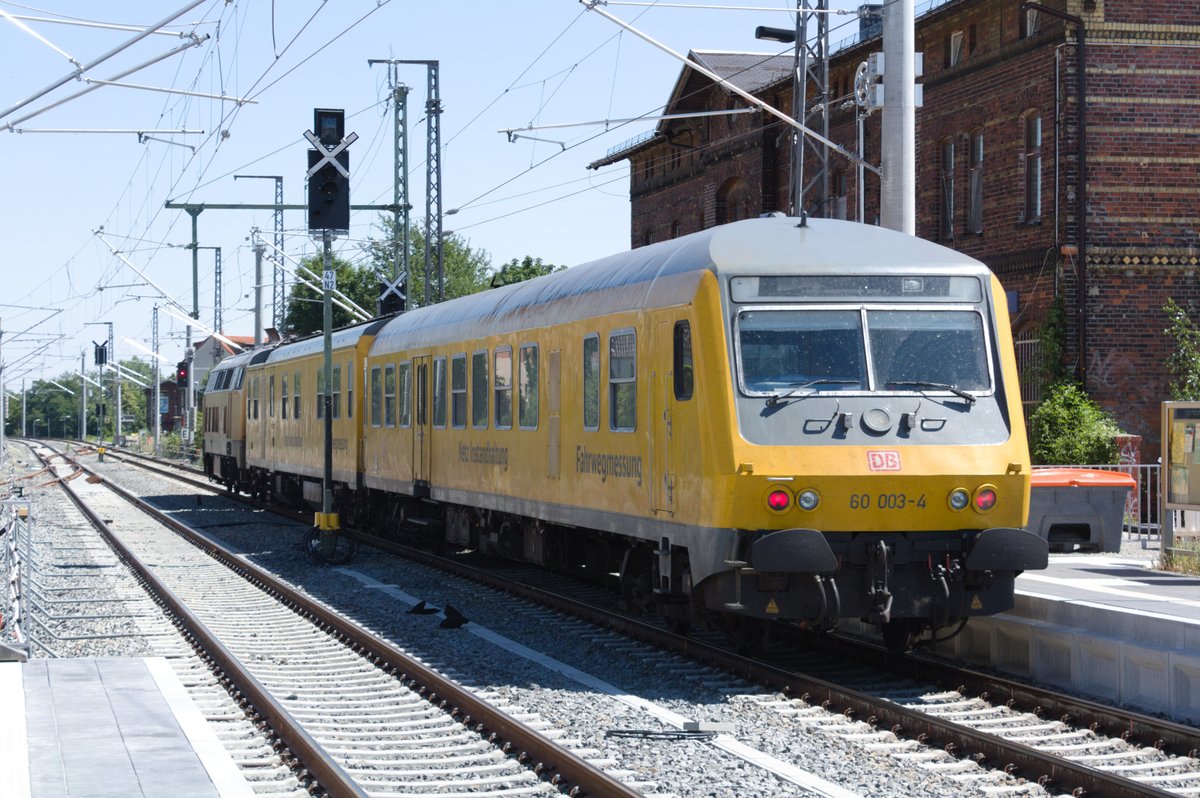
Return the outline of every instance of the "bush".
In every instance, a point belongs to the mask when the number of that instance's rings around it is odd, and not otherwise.
[[[1078,385],[1070,382],[1061,382],[1051,387],[1046,397],[1030,417],[1029,434],[1032,460],[1034,464],[1048,465],[1116,464],[1119,453],[1114,436],[1123,434],[1112,417],[1095,403]]]

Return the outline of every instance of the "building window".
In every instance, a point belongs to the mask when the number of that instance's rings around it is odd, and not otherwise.
[[[485,351],[472,353],[472,372],[471,376],[472,390],[471,398],[472,402],[472,426],[476,429],[486,429],[488,422],[488,401],[489,392],[487,360],[489,352]]]
[[[749,218],[749,198],[750,194],[747,182],[740,178],[731,178],[721,185],[716,195],[716,224],[723,224]]]
[[[451,360],[451,427],[459,429],[465,428],[466,424],[468,400],[467,393],[467,374],[466,355],[464,353],[453,356]]]
[[[402,429],[411,426],[411,412],[413,404],[413,392],[411,368],[411,362],[405,362],[398,365],[397,378],[399,394],[398,403],[398,424]]]
[[[833,205],[832,212],[832,217],[843,220],[847,219],[848,194],[847,183],[847,179],[845,170],[838,170],[833,173],[832,186],[832,201]]]
[[[943,140],[940,147],[941,206],[940,234],[943,239],[953,239],[954,229],[955,172],[955,141],[951,138]]]
[[[958,65],[963,59],[964,31],[954,31],[947,36],[944,41],[944,67],[952,67]]]
[[[433,364],[433,424],[435,428],[444,428],[446,424],[446,357],[436,357]]]
[[[600,407],[600,364],[599,335],[591,334],[586,337],[583,342],[583,420],[584,430],[595,431],[599,429]]]
[[[610,429],[616,431],[633,431],[636,427],[636,338],[633,330],[617,332],[610,336],[610,350],[609,355],[610,375],[609,379]]]
[[[520,347],[519,354],[518,388],[519,424],[522,429],[536,429],[538,425],[539,406],[538,401],[538,348],[536,344],[528,344]]]
[[[983,181],[984,141],[982,131],[970,134],[969,200],[967,225],[969,233],[978,234],[983,233]]]
[[[676,400],[687,400],[692,397],[694,388],[694,377],[690,325],[687,320],[675,322],[673,341],[673,373],[674,393]]]
[[[1040,11],[1033,9],[1025,10],[1024,16],[1022,18],[1023,26],[1022,37],[1025,38],[1031,37],[1039,34],[1042,21]]]
[[[1024,123],[1024,221],[1028,223],[1039,222],[1041,217],[1042,145],[1040,117],[1035,114],[1025,118]]]
[[[511,429],[512,423],[512,357],[511,346],[496,349],[494,357],[494,403],[495,429]]]

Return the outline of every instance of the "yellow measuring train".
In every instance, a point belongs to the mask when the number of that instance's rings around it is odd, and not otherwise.
[[[1030,466],[1004,291],[984,265],[944,247],[873,226],[777,215],[729,224],[334,334],[334,505],[348,522],[611,580],[627,603],[660,612],[680,627],[699,620],[740,630],[761,628],[747,619],[784,619],[824,628],[851,617],[877,624],[891,646],[903,649],[920,633],[1011,608],[1016,573],[1046,566],[1046,542],[1022,529],[1028,512]],[[322,355],[319,337],[233,358],[213,370],[205,403],[226,403],[245,432],[206,432],[204,463],[212,477],[237,489],[320,503],[323,421],[317,413]]]

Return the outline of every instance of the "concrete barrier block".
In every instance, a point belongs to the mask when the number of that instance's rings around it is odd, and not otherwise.
[[[1121,693],[1121,659],[1119,642],[1111,638],[1082,633],[1074,634],[1073,679],[1075,688],[1086,694],[1098,697],[1108,697],[1115,700]]]
[[[996,624],[992,639],[992,667],[1004,672],[1025,676],[1031,676],[1030,668],[1032,627],[1028,623],[1004,622],[998,617],[993,620]]]
[[[1029,665],[1030,675],[1046,683],[1061,687],[1071,687],[1073,680],[1073,662],[1074,636],[1070,631],[1056,625],[1042,624],[1031,624],[1029,642]]]
[[[1170,707],[1169,651],[1148,648],[1133,644],[1129,645],[1121,644],[1122,669],[1119,702],[1127,706],[1134,706],[1147,713],[1170,713]]]
[[[1193,654],[1176,651],[1170,653],[1171,691],[1172,717],[1177,721],[1196,724],[1200,724],[1200,656]]]

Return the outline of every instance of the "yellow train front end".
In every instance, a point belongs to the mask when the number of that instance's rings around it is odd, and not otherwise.
[[[728,364],[708,377],[724,384],[727,405],[709,408],[708,422],[728,431],[731,446],[713,448],[693,489],[705,497],[702,528],[731,530],[721,562],[706,569],[699,590],[707,609],[832,626],[844,618],[860,618],[879,627],[890,644],[904,648],[915,634],[1012,607],[1015,575],[1047,565],[1046,542],[1023,529],[1028,515],[1030,467],[1005,295],[997,280],[980,264],[929,243],[871,230],[860,248],[842,242],[837,269],[823,267],[820,236],[785,229],[779,242],[755,243],[760,253],[743,250],[735,265],[722,270],[718,255],[719,321],[727,335],[696,359]],[[800,257],[772,259],[774,243],[783,251],[789,238]]]

